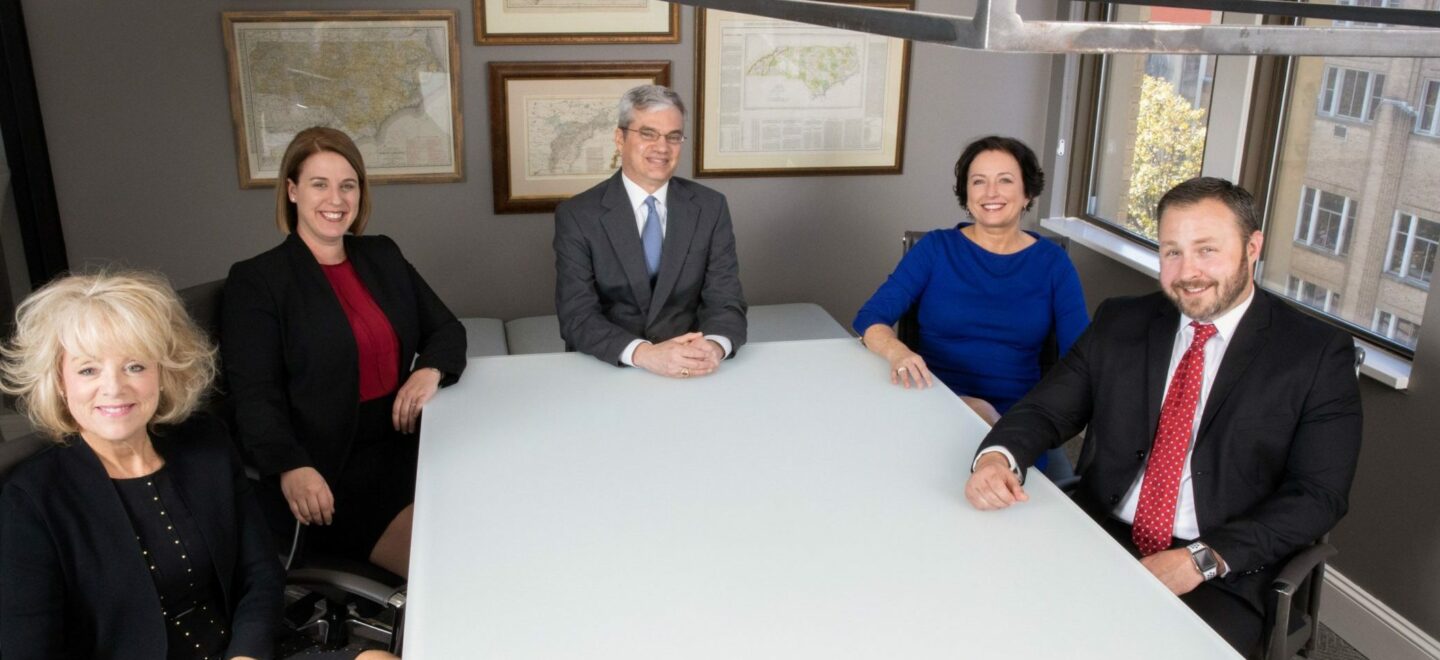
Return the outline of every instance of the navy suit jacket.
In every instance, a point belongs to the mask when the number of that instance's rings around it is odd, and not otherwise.
[[[1276,297],[1258,288],[1225,353],[1208,396],[1193,446],[1191,469],[1200,538],[1219,553],[1231,571],[1215,585],[1235,593],[1263,612],[1262,594],[1285,559],[1327,533],[1345,513],[1361,440],[1362,411],[1356,377],[1353,339],[1345,333],[1296,311]],[[1089,427],[1077,469],[1082,477],[1075,501],[1097,520],[1109,516],[1146,465],[1160,413],[1180,313],[1161,292],[1142,297],[1110,299],[1100,306],[1089,329],[1036,387],[1001,419],[980,446],[1005,446],[1022,466],[1032,465],[1037,456]]]
[[[0,653],[7,660],[71,658],[124,659],[165,657],[168,643],[159,596],[125,507],[97,456],[83,440],[72,436],[66,443],[43,450],[13,470],[0,497]],[[227,656],[271,657],[283,599],[283,570],[226,428],[216,419],[197,415],[180,425],[157,427],[151,438],[193,519],[213,563],[233,633]]]
[[[670,178],[667,196],[667,220],[659,270],[652,290],[634,212],[618,172],[609,179],[560,204],[555,212],[556,306],[561,332],[568,349],[578,350],[619,366],[622,351],[636,338],[658,343],[692,331],[724,336],[732,342],[732,356],[746,340],[746,307],[740,282],[733,230],[726,200],[722,194],[683,178]]]

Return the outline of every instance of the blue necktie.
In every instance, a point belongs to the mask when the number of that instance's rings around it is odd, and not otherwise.
[[[658,271],[661,256],[662,240],[661,222],[656,207],[657,200],[652,196],[647,196],[645,202],[648,212],[641,236],[648,273],[653,279]]]

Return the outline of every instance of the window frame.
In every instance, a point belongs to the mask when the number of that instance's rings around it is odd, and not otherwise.
[[[1270,236],[1272,203],[1277,191],[1280,156],[1289,126],[1285,112],[1290,103],[1298,57],[1259,55],[1253,57],[1249,105],[1240,143],[1245,146],[1237,156],[1239,170],[1234,182],[1252,193],[1269,246],[1275,237]],[[1077,59],[1073,81],[1074,99],[1070,125],[1071,156],[1063,163],[1065,183],[1056,193],[1064,195],[1057,207],[1067,216],[1138,247],[1158,252],[1158,243],[1088,212],[1086,207],[1099,148],[1101,107],[1106,55],[1087,54],[1068,56]],[[1401,366],[1414,360],[1415,349],[1374,331],[1370,326],[1326,314],[1290,299],[1293,308],[1394,355]],[[1112,20],[1111,4],[1085,3],[1069,15],[1071,20],[1100,21]],[[1386,373],[1385,379],[1403,390],[1408,384],[1408,365],[1401,374]],[[1275,26],[1295,25],[1298,19],[1266,15],[1260,24]],[[1262,252],[1256,285],[1278,296],[1285,295],[1264,285],[1260,276],[1266,260]],[[1357,121],[1343,118],[1333,118],[1341,123]],[[1435,128],[1440,132],[1440,115]]]
[[[1316,112],[1318,116],[1333,120],[1369,123],[1373,122],[1377,112],[1385,81],[1385,74],[1367,70],[1335,65],[1327,65],[1321,78],[1320,97],[1317,101]],[[1339,111],[1345,86],[1345,78],[1349,73],[1364,77],[1364,88],[1360,100],[1361,105],[1358,116]],[[1346,105],[1353,105],[1353,96]],[[1333,81],[1335,88],[1331,87]]]
[[[1413,132],[1420,135],[1435,137],[1440,137],[1440,79],[1426,79],[1416,106],[1418,114]],[[1428,121],[1428,128],[1424,125]]]
[[[1433,278],[1436,261],[1440,261],[1440,240],[1433,240],[1419,236],[1419,223],[1423,222],[1440,227],[1440,221],[1431,220],[1414,213],[1410,213],[1397,209],[1392,220],[1391,228],[1387,235],[1386,252],[1382,265],[1382,273],[1405,284],[1429,291]],[[1429,274],[1429,279],[1413,277],[1410,273],[1416,241],[1422,241],[1432,244]],[[1405,231],[1406,239],[1400,254],[1401,262],[1395,270],[1390,269],[1395,256],[1395,240],[1401,229],[1402,217],[1409,219]]]
[[[1301,203],[1297,211],[1296,231],[1293,240],[1295,244],[1304,246],[1308,249],[1332,256],[1347,256],[1356,214],[1359,202],[1351,197],[1309,185],[1302,185],[1301,190]],[[1321,213],[1336,213],[1323,207],[1320,203],[1326,195],[1340,199],[1339,226],[1336,230],[1333,247],[1315,241]],[[1306,230],[1304,239],[1300,236],[1302,228]],[[1308,207],[1310,212],[1307,218],[1305,213]]]

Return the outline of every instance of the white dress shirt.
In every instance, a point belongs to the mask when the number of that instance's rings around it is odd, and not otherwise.
[[[637,184],[632,181],[622,171],[621,179],[636,218],[637,234],[643,236],[644,226],[648,219],[649,212],[646,199],[653,196],[656,200],[656,210],[660,223],[662,242],[667,229],[668,215],[667,203],[668,187],[668,180],[652,193],[647,192]],[[621,364],[634,367],[633,355],[639,344],[651,342],[638,338],[629,343],[620,355]],[[731,354],[733,346],[729,338],[718,335],[705,335],[705,339],[716,342],[723,350],[722,360]]]

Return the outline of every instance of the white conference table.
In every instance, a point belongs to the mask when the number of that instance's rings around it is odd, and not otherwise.
[[[425,409],[416,500],[405,647],[406,659],[497,658],[724,658],[1236,658],[1237,654],[1042,476],[1031,474],[1028,503],[1000,512],[976,512],[962,497],[971,456],[987,427],[944,387],[910,391],[888,384],[886,363],[850,339],[749,344],[711,376],[680,381],[611,366],[575,353],[473,358],[461,382],[439,393]]]

